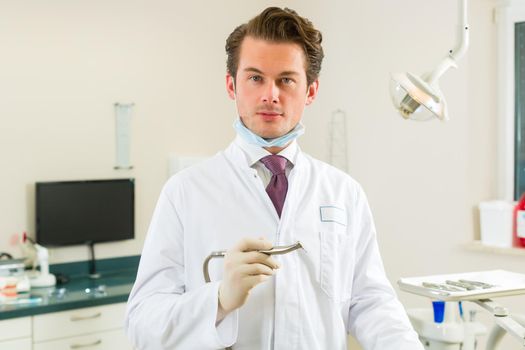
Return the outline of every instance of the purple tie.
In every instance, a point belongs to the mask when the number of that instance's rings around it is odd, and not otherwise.
[[[266,192],[267,192],[280,218],[286,196],[288,187],[288,182],[286,177],[285,170],[287,159],[281,156],[277,155],[270,155],[265,157],[260,160],[272,174],[271,180],[266,188]]]

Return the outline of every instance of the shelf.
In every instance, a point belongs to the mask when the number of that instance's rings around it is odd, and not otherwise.
[[[507,247],[488,246],[481,243],[481,241],[475,241],[464,244],[464,246],[467,250],[481,252],[485,252],[504,255],[510,255],[525,256],[525,248]]]

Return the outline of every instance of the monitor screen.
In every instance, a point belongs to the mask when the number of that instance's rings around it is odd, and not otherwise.
[[[36,239],[39,244],[49,246],[58,246],[122,240],[134,238],[134,179],[120,179],[116,180],[101,180],[50,182],[36,182]]]

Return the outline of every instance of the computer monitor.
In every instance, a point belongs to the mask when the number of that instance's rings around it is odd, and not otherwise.
[[[115,179],[108,180],[65,181],[61,182],[36,182],[36,239],[39,244],[47,246],[60,246],[115,241],[134,238],[134,179]]]
[[[95,275],[93,243],[134,239],[134,179],[111,179],[109,180],[98,180],[43,182],[36,182],[36,240],[40,245],[51,247],[85,244],[90,245],[91,251],[92,267],[91,272]]]

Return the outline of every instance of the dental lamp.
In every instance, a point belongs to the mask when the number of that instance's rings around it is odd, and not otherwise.
[[[449,51],[448,55],[443,59],[433,71],[424,74],[420,77],[409,73],[397,73],[391,74],[390,87],[391,96],[395,107],[404,119],[408,119],[421,121],[425,121],[437,118],[442,121],[449,120],[446,101],[439,87],[438,80],[450,67],[457,68],[457,61],[464,55],[467,50],[469,42],[469,28],[467,22],[467,0],[459,0],[459,41],[455,49]]]

